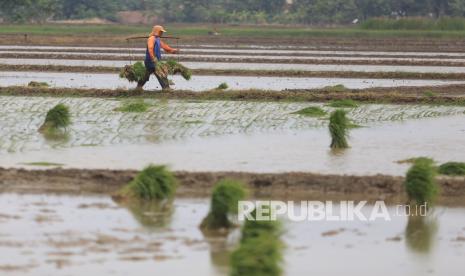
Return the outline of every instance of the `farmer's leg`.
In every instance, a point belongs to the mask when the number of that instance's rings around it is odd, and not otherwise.
[[[153,73],[148,70],[147,69],[143,79],[138,82],[137,87],[138,89],[142,89],[142,88],[145,84],[145,83],[149,81],[151,73]]]
[[[161,76],[155,73],[155,75],[161,86],[163,90],[166,89],[170,89],[169,82],[168,78],[165,76]]]

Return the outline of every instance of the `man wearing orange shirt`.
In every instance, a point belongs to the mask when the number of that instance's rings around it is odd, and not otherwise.
[[[171,48],[170,46],[162,41],[161,38],[166,31],[162,26],[158,25],[153,27],[152,31],[147,41],[146,54],[144,63],[146,68],[146,73],[143,80],[138,82],[137,89],[141,89],[150,78],[150,75],[153,73],[157,78],[163,90],[170,88],[169,83],[167,77],[167,72],[164,72],[164,74],[157,73],[155,69],[156,69],[157,64],[161,59],[161,49],[168,53],[174,54],[179,52],[179,50]]]

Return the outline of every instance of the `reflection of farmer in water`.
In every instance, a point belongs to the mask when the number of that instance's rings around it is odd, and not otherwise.
[[[161,60],[161,49],[168,53],[173,53],[171,54],[179,53],[179,49],[174,49],[162,41],[161,38],[165,32],[166,32],[162,26],[157,25],[153,27],[152,31],[147,41],[146,56],[144,61],[146,69],[146,73],[143,79],[138,82],[137,88],[141,89],[150,78],[150,74],[154,73],[160,84],[163,89],[169,89],[169,82],[167,78],[168,71],[164,70],[155,70],[158,62]]]

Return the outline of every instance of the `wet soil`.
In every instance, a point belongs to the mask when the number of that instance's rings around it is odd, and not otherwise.
[[[320,200],[336,198],[375,200],[387,200],[401,204],[406,202],[403,185],[404,177],[382,175],[368,176],[334,175],[325,175],[309,173],[264,173],[226,172],[174,172],[179,182],[178,196],[197,197],[209,196],[212,187],[221,179],[230,178],[242,181],[252,190],[253,196],[284,199],[289,198],[316,198]],[[62,193],[83,194],[109,194],[113,193],[132,180],[138,172],[133,170],[102,170],[68,169],[31,170],[19,169],[11,169],[0,168],[0,193]],[[441,203],[457,204],[465,200],[465,178],[461,177],[455,178],[443,177],[438,180],[441,188]]]
[[[205,91],[201,92],[185,91],[178,90],[166,92],[160,91],[139,91],[123,89],[87,89],[65,88],[44,88],[22,87],[0,87],[0,95],[25,96],[88,97],[123,97],[167,99],[213,100],[247,100],[272,101],[324,102],[339,99],[352,99],[362,102],[373,103],[440,104],[465,105],[465,85],[449,85],[449,86],[385,88],[373,88],[357,90],[347,90],[344,92],[335,92],[330,89],[298,90],[272,91],[253,90],[235,91],[231,90],[225,91]],[[431,96],[425,95],[425,91],[434,91],[435,95]]]

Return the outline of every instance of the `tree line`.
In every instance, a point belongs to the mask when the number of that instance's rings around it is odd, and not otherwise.
[[[465,17],[465,0],[0,0],[0,17],[3,21],[12,22],[44,22],[48,20],[73,19],[79,19],[97,17],[113,21],[117,20],[117,11],[142,11],[150,15],[154,15],[166,22],[200,22],[223,23],[251,23],[316,24],[345,24],[353,22],[355,19],[364,20],[374,17],[407,17],[416,16],[436,18],[445,16],[456,17]]]

